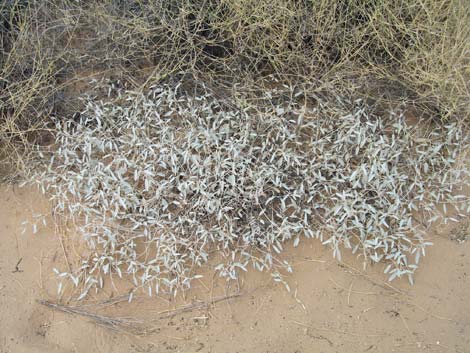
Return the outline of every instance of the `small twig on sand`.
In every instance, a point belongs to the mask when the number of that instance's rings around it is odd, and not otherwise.
[[[457,321],[451,318],[445,317],[438,315],[435,314],[429,311],[422,307],[417,304],[407,301],[404,302],[407,304],[413,306],[419,309],[425,313],[437,319],[453,322],[457,322]]]
[[[292,320],[290,322],[300,326],[308,328],[317,331],[327,331],[339,334],[342,334],[357,337],[382,337],[387,335],[385,334],[360,334],[348,332],[346,331],[329,328],[326,328],[314,327],[304,323]]]
[[[147,326],[145,321],[139,319],[124,317],[111,317],[90,312],[81,308],[88,305],[76,306],[69,306],[55,303],[45,300],[38,300],[38,303],[56,310],[89,318],[99,325],[113,330],[131,333],[137,335],[143,335],[150,331]],[[238,293],[226,296],[216,297],[207,302],[203,301],[198,301],[175,309],[162,311],[157,314],[161,315],[155,320],[151,320],[152,322],[161,319],[170,318],[183,313],[198,309],[207,308],[211,305],[223,301],[230,300],[239,296],[243,293]],[[123,300],[124,296],[120,296],[101,303],[97,303],[96,305],[110,305]]]
[[[70,264],[67,254],[64,244],[63,240],[62,233],[58,233],[58,237],[60,242],[61,247],[64,257],[65,261],[69,271],[69,273],[72,273],[71,265]]]
[[[337,262],[340,267],[345,267],[353,272],[357,275],[361,276],[373,284],[385,289],[394,291],[395,292],[402,295],[409,295],[409,294],[393,286],[388,283],[376,280],[370,276],[351,266],[343,262]]]
[[[127,293],[122,295],[116,296],[102,301],[83,304],[82,303],[81,307],[89,307],[110,306],[123,302],[128,302],[130,294]],[[136,296],[134,295],[132,300],[136,300]]]
[[[193,303],[185,305],[179,308],[167,310],[157,313],[160,315],[158,319],[170,318],[175,316],[175,315],[190,311],[204,308],[208,308],[209,306],[218,302],[229,300],[240,296],[243,293],[237,293],[231,295],[216,297],[207,302],[203,301],[197,301]]]
[[[352,306],[350,304],[350,300],[352,289],[354,282],[355,281],[352,281],[349,287],[347,300],[348,306]]]
[[[68,313],[90,318],[97,324],[113,330],[120,331],[128,332],[134,334],[140,335],[145,333],[144,322],[141,320],[129,318],[121,317],[111,317],[92,313],[74,306],[68,306],[54,303],[44,300],[38,300],[38,303],[62,312]]]
[[[22,256],[18,261],[16,265],[15,266],[15,270],[11,272],[14,273],[20,273],[24,271],[19,268],[19,267],[23,259]]]

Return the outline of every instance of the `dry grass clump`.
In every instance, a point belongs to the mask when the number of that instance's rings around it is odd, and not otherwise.
[[[236,278],[238,271],[252,267],[262,271],[284,263],[277,259],[286,241],[293,240],[296,246],[303,237],[317,238],[332,248],[334,257],[340,258],[340,248],[344,246],[363,256],[365,262],[386,262],[390,280],[407,274],[411,278],[428,243],[424,238],[421,225],[446,218],[437,206],[451,204],[463,213],[469,211],[469,199],[454,194],[468,179],[468,169],[458,163],[462,150],[468,147],[468,140],[457,123],[440,126],[410,126],[400,112],[392,112],[379,116],[372,114],[362,102],[320,101],[314,106],[306,103],[309,99],[300,89],[288,86],[264,91],[256,102],[240,95],[235,99],[216,97],[202,86],[192,94],[179,85],[158,84],[144,94],[110,87],[108,99],[101,100],[88,99],[78,121],[56,121],[56,149],[45,154],[51,162],[32,177],[56,203],[56,211],[74,219],[92,251],[77,271],[62,275],[84,285],[83,297],[92,288],[101,286],[106,274],[131,275],[136,287],[147,287],[150,293],[170,292],[189,287],[198,269],[216,254],[224,257],[215,267],[223,277]]]
[[[47,21],[40,10],[25,0],[8,0],[0,3],[0,180],[5,179],[10,180],[16,177],[27,168],[31,147],[42,142],[49,137],[47,126],[50,114],[57,112],[60,90],[57,86],[56,78],[60,73],[60,63],[63,56],[60,51],[56,51],[51,42],[56,38],[46,26]]]
[[[108,0],[77,1],[71,0],[7,0],[0,5],[0,148],[11,169],[21,169],[22,161],[32,145],[43,142],[43,130],[49,126],[51,113],[68,118],[81,109],[77,99],[76,84],[88,82],[90,76],[114,76],[130,82],[134,87],[143,86],[148,87],[162,78],[174,75],[187,75],[218,86],[242,83],[247,79],[258,82],[268,75],[274,74],[283,82],[304,83],[314,91],[345,92],[368,96],[377,102],[403,100],[418,107],[430,117],[447,120],[468,119],[470,35],[470,3],[464,0],[385,1],[381,0],[208,0],[203,2],[188,0],[155,1],[129,0],[124,1]]]

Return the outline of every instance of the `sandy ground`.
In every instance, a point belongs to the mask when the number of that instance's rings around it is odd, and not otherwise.
[[[35,190],[1,187],[0,193],[0,353],[45,352],[78,353],[163,352],[243,352],[296,353],[319,352],[470,352],[470,283],[468,277],[470,258],[470,241],[459,243],[454,239],[466,237],[468,226],[453,227],[449,230],[439,229],[428,234],[435,245],[430,248],[415,277],[416,284],[412,287],[405,281],[395,281],[389,286],[380,266],[371,267],[365,272],[360,271],[362,263],[351,256],[345,256],[344,265],[332,260],[330,252],[315,241],[304,241],[298,249],[287,249],[286,256],[293,264],[294,272],[287,280],[291,288],[290,294],[282,285],[273,282],[268,274],[250,272],[238,283],[242,295],[230,300],[224,300],[208,306],[201,306],[199,300],[207,303],[228,293],[227,287],[208,273],[185,297],[174,302],[142,296],[130,303],[125,302],[104,306],[92,305],[80,308],[100,315],[137,318],[145,322],[146,335],[137,335],[100,326],[92,318],[56,311],[37,302],[42,299],[57,301],[57,283],[51,268],[65,266],[65,257],[74,257],[73,252],[50,226],[42,226],[34,235],[30,225],[23,235],[21,221],[31,220],[33,213],[50,214],[47,202]],[[194,309],[168,318],[161,318],[168,313],[177,313],[185,305],[189,305]],[[109,298],[112,294],[109,290],[88,301]],[[61,302],[68,303],[63,296]]]

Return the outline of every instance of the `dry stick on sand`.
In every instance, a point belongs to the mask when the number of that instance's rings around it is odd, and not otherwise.
[[[185,305],[179,308],[167,310],[157,313],[160,315],[158,319],[170,318],[176,315],[190,311],[204,308],[208,308],[209,306],[214,304],[218,302],[230,300],[234,298],[238,297],[243,293],[235,293],[235,294],[224,296],[216,297],[207,302],[201,301],[197,301],[193,303]]]
[[[336,262],[339,266],[348,268],[349,269],[356,274],[361,276],[372,283],[382,288],[394,291],[397,294],[401,294],[409,297],[409,294],[387,283],[382,283],[374,279],[368,275],[353,267],[343,262]],[[454,319],[438,315],[431,312],[420,306],[405,299],[403,302],[408,305],[414,306],[422,311],[427,314],[437,319],[453,322],[455,322]],[[350,293],[371,294],[376,294],[385,295],[385,293],[362,292],[352,291],[350,287]],[[346,290],[336,282],[330,277],[330,279],[335,285],[344,290]]]
[[[56,310],[89,318],[99,325],[113,330],[132,333],[140,335],[146,332],[143,321],[137,319],[121,317],[111,317],[97,314],[78,308],[80,307],[68,306],[54,303],[44,300],[38,300],[38,304],[39,303],[46,306]]]
[[[38,300],[39,303],[56,310],[89,318],[99,325],[113,330],[131,333],[138,335],[143,335],[151,331],[147,326],[147,323],[143,320],[125,317],[112,317],[93,313],[76,306],[69,306],[55,303],[45,300]],[[198,301],[172,310],[168,310],[160,312],[161,316],[155,320],[151,320],[152,322],[161,319],[170,318],[183,313],[198,309],[207,308],[215,303],[239,297],[242,293],[238,293],[230,295],[213,298],[209,301]]]
[[[335,332],[333,333],[348,335],[356,337],[382,337],[387,335],[385,334],[362,334],[347,332],[347,331],[330,328],[315,327],[298,321],[290,320],[290,322],[303,327],[314,330],[319,331],[324,331]]]
[[[110,306],[123,302],[128,302],[129,300],[129,295],[131,294],[124,294],[122,295],[116,296],[102,301],[86,303],[87,304],[82,304],[81,307],[96,307],[103,306],[101,307]],[[133,300],[135,300],[138,298],[135,296],[133,296]]]
[[[378,281],[374,279],[370,276],[355,268],[343,262],[341,262],[337,261],[338,266],[343,267],[344,267],[350,270],[355,274],[361,276],[373,284],[385,289],[394,291],[395,292],[402,295],[409,295],[409,294],[389,284],[389,283]]]
[[[370,295],[383,296],[396,296],[396,294],[394,293],[383,292],[383,291],[376,292],[368,291],[370,292],[362,291],[352,290],[352,288],[349,290],[344,287],[337,282],[331,277],[328,279],[338,288],[342,291],[347,291],[352,294]]]
[[[408,301],[404,301],[405,304],[408,305],[415,307],[434,318],[441,320],[453,322],[457,322],[457,320],[450,318],[438,315],[431,312],[419,305]]]

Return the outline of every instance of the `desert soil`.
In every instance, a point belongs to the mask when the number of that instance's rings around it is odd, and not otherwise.
[[[75,306],[66,295],[57,296],[57,280],[51,268],[63,268],[79,254],[67,242],[67,236],[55,230],[50,219],[47,226],[40,226],[34,235],[30,223],[23,234],[23,221],[31,221],[34,214],[51,215],[49,204],[36,190],[0,187],[0,353],[60,352],[65,353],[122,353],[192,352],[237,353],[380,352],[470,352],[470,282],[468,278],[470,258],[470,241],[464,241],[469,230],[467,223],[430,230],[427,236],[435,243],[427,252],[415,277],[415,285],[411,286],[406,279],[389,284],[380,264],[362,271],[362,261],[344,251],[342,264],[333,260],[330,251],[314,240],[301,242],[298,248],[287,247],[284,257],[292,263],[294,272],[286,278],[291,292],[282,284],[274,282],[270,275],[250,271],[229,288],[224,280],[217,280],[207,269],[203,278],[195,282],[195,287],[175,301],[138,295],[131,303],[123,301],[107,305],[91,305],[119,294],[109,288],[91,296],[80,309],[108,317],[131,317],[142,322],[128,327],[118,326],[116,331],[104,326],[90,317],[61,312],[40,304],[39,299]],[[234,292],[240,290],[240,296],[207,305],[201,305]],[[184,304],[191,310],[183,312]]]

